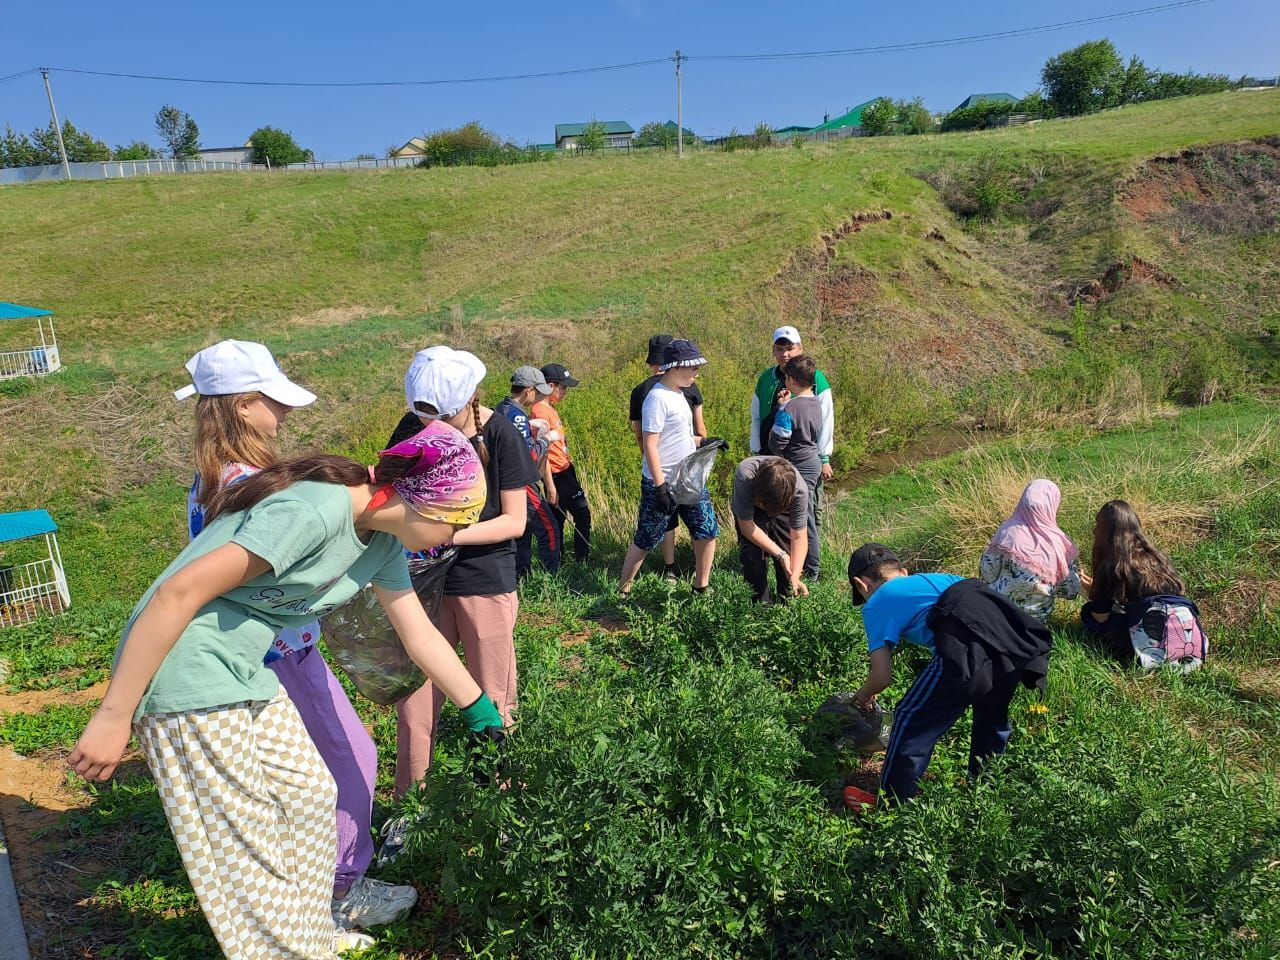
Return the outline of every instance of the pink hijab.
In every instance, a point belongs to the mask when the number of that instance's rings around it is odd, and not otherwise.
[[[1012,516],[998,529],[987,548],[989,552],[999,552],[1005,554],[1029,571],[1049,583],[1056,584],[1065,579],[1071,563],[1078,558],[1078,546],[1057,526],[1056,517],[1061,498],[1059,487],[1051,480],[1035,479],[1027,485]]]

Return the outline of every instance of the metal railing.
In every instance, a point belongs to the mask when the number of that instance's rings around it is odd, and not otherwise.
[[[39,346],[15,351],[0,351],[0,381],[29,376],[43,376],[57,371],[62,368],[57,346]]]
[[[70,606],[69,590],[61,567],[50,557],[45,559],[15,566],[0,567],[0,627],[9,627],[33,621],[43,614],[58,615]]]

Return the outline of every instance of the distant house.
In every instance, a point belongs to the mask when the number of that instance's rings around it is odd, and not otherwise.
[[[793,125],[775,128],[773,135],[776,140],[786,140],[801,134],[809,132],[812,128],[807,126]]]
[[[423,156],[425,152],[426,142],[423,137],[413,137],[406,143],[390,152],[390,156],[394,158],[414,158]]]
[[[614,120],[601,122],[604,128],[606,148],[629,148],[636,131],[628,122]],[[555,143],[557,148],[566,150],[577,149],[579,140],[589,123],[579,123],[555,124]]]
[[[677,136],[677,124],[673,121],[668,121],[662,125],[664,130],[671,138],[674,143]],[[687,128],[682,128],[683,137],[684,143],[691,143],[699,139],[692,131]]]
[[[1018,102],[1018,98],[1008,93],[981,93],[968,95],[954,110],[966,109],[989,103],[1007,103],[1012,104]]]
[[[205,161],[235,162],[246,163],[251,162],[253,151],[252,143],[247,142],[242,146],[234,146],[215,148],[202,148],[198,154],[198,158]]]
[[[859,104],[841,115],[834,118],[825,119],[823,123],[811,129],[807,134],[816,139],[833,139],[839,137],[862,135],[862,114],[865,109],[882,98],[877,97]]]

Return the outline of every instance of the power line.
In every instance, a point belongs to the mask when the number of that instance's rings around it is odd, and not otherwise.
[[[526,74],[446,79],[378,81],[267,81],[163,76],[52,67],[48,69],[62,73],[130,79],[184,83],[262,87],[345,88],[379,87],[434,86],[553,78],[635,68],[671,62],[671,56],[633,62]]]
[[[4,77],[0,77],[0,83],[4,83],[16,79],[38,72],[38,68],[31,68]]]
[[[1066,29],[1073,27],[1142,16],[1210,3],[1215,0],[1180,0],[1171,3],[1063,22],[952,38],[830,50],[774,53],[707,55],[687,55],[686,59],[708,61],[758,61],[852,56],[957,45],[1012,38]]]

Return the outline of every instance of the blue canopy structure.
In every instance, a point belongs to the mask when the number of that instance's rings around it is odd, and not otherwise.
[[[53,315],[51,311],[12,303],[0,302],[0,320],[33,318]]]
[[[0,543],[11,542],[57,531],[58,527],[47,510],[38,509],[0,514]]]

